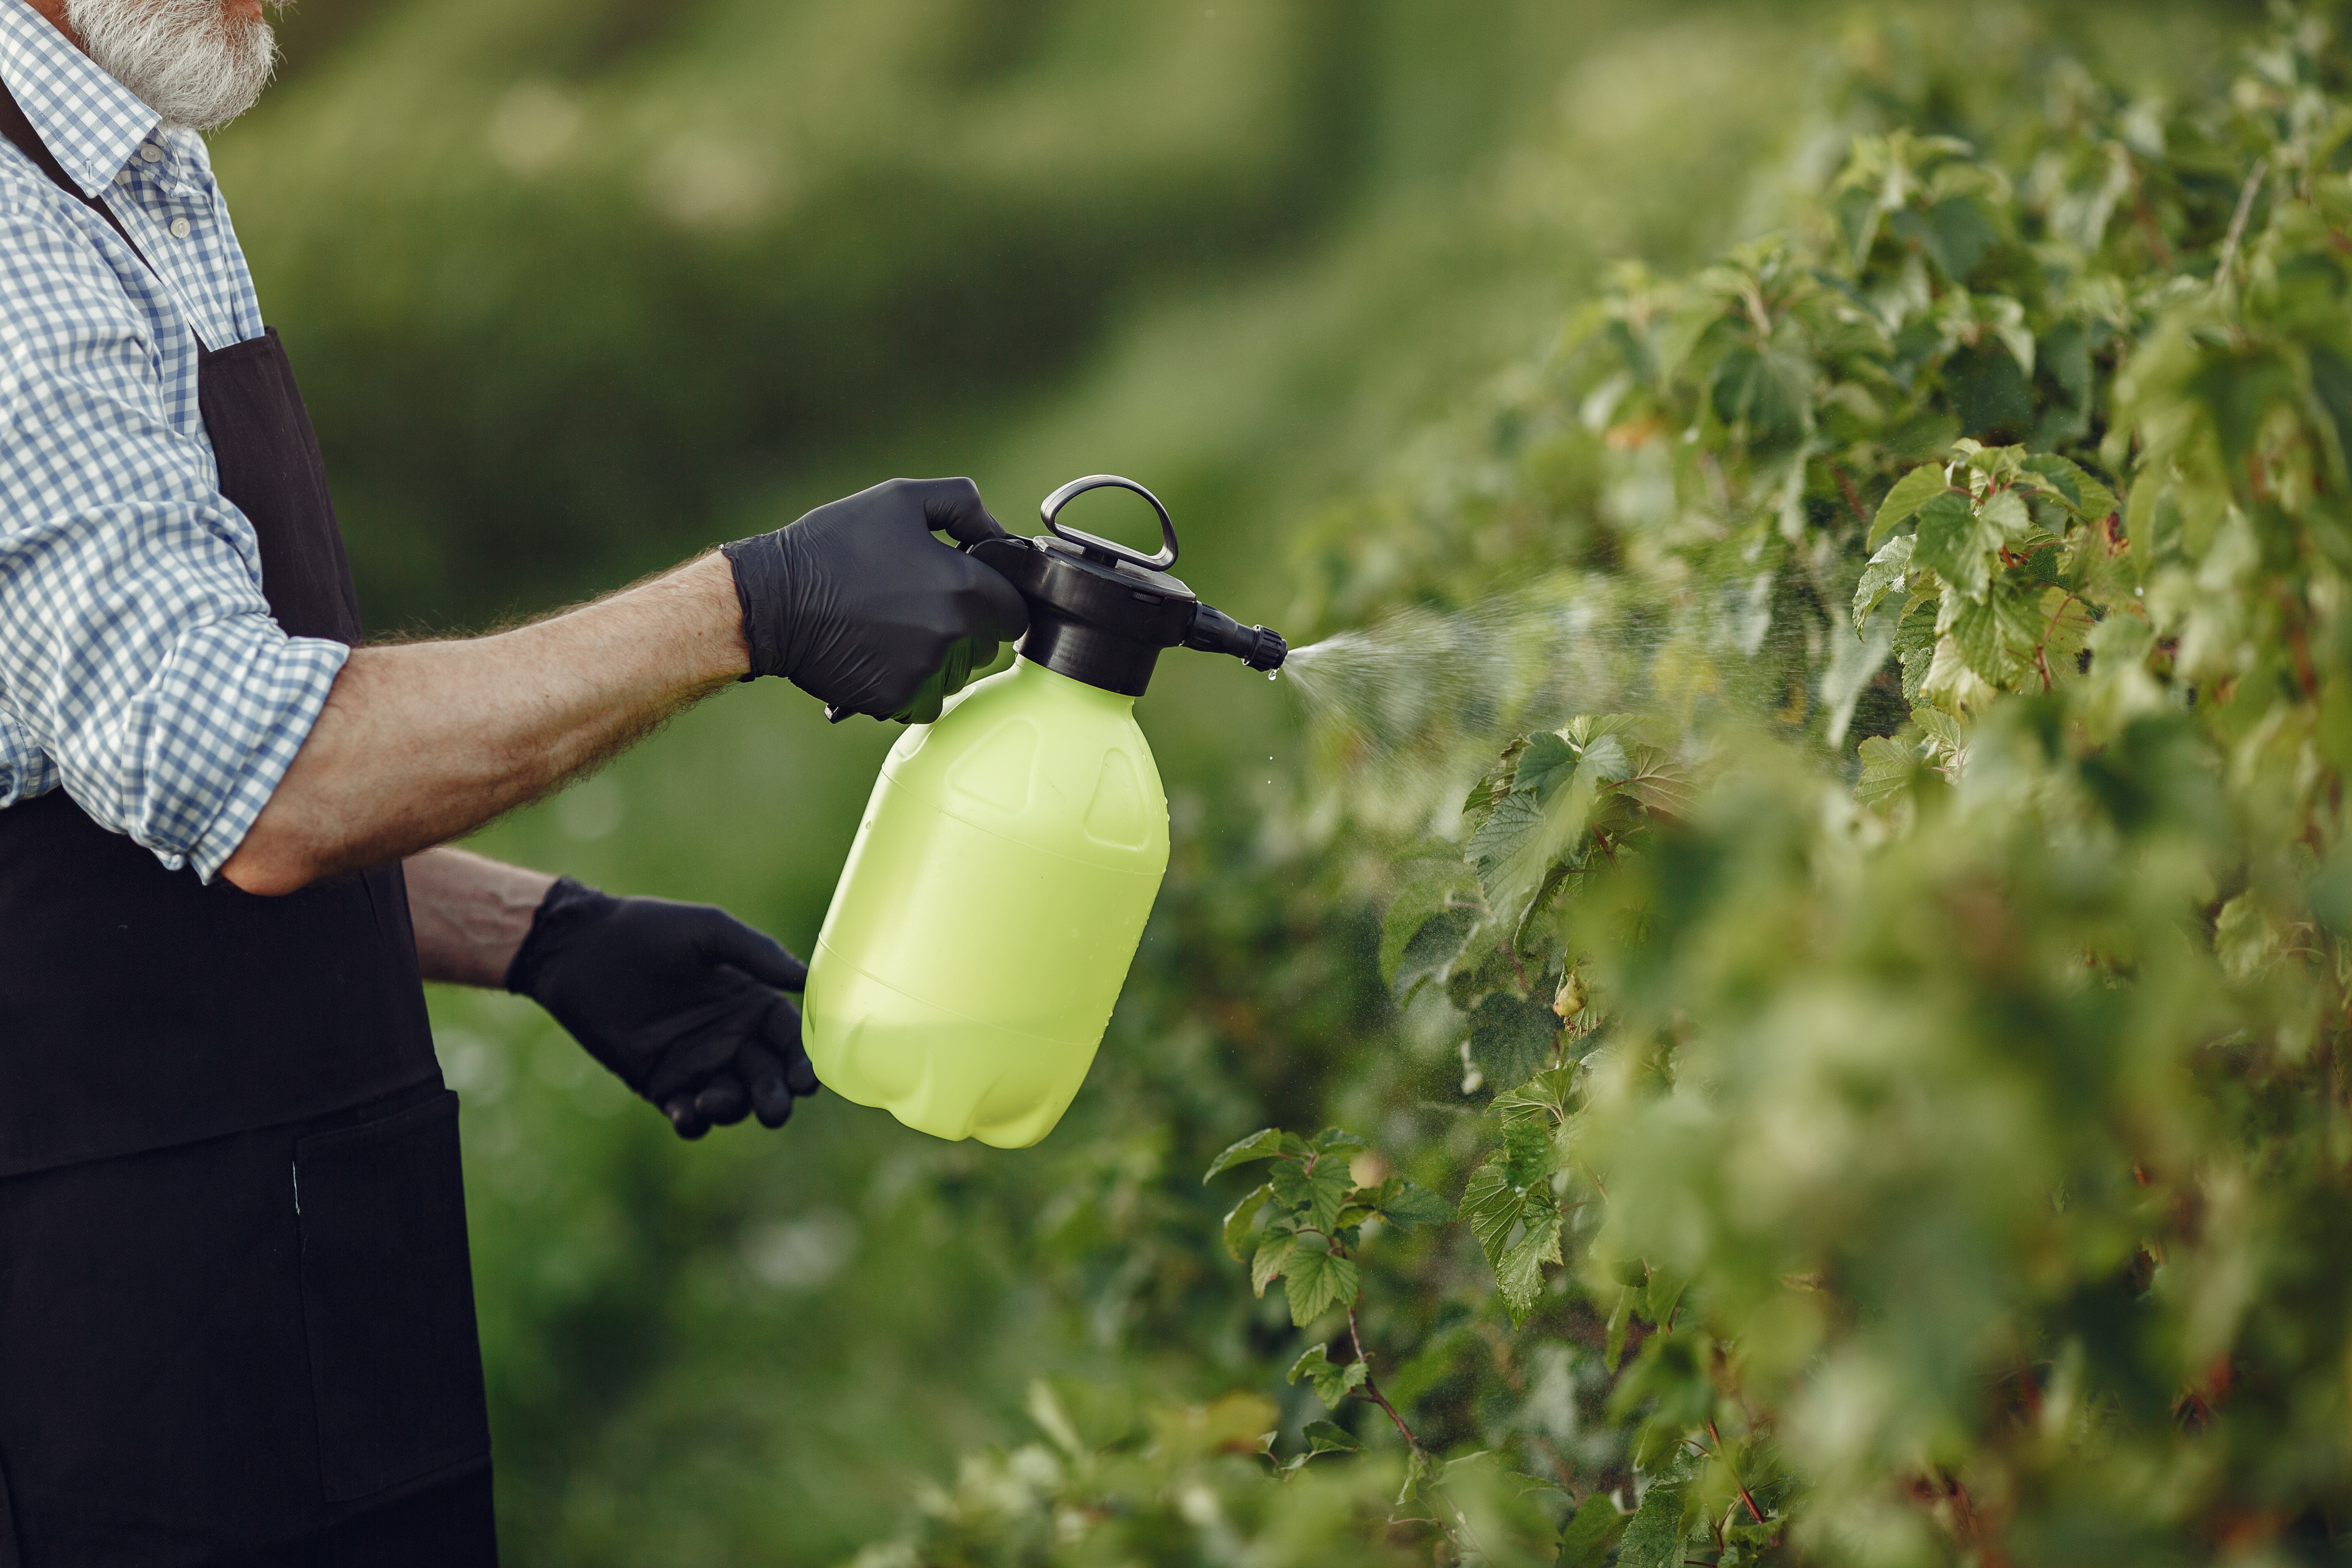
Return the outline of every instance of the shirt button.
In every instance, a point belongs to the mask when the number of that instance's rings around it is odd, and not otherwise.
[[[112,183],[119,186],[128,186],[131,182],[132,176],[130,171],[126,168],[117,172],[113,177]]]
[[[166,155],[164,152],[159,145],[150,142],[142,144],[139,149],[139,156],[150,164],[162,163]]]
[[[186,238],[191,231],[191,224],[185,217],[174,219],[170,226],[170,232],[174,238]]]

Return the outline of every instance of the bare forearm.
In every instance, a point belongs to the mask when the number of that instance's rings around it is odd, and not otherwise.
[[[663,719],[742,675],[748,667],[738,602],[726,560],[713,554],[631,590],[542,622],[489,637],[355,650],[310,737],[222,875],[248,892],[289,892],[325,875],[404,858],[467,833],[627,745]]]
[[[516,953],[531,928],[534,914],[556,879],[551,875],[505,864],[458,849],[443,847],[425,850],[404,862],[420,969],[426,981],[494,988],[502,985]]]

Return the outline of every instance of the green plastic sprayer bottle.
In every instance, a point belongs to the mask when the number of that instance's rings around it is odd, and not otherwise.
[[[950,1141],[971,1137],[1006,1149],[1034,1144],[1055,1126],[1084,1080],[1129,968],[1168,862],[1167,802],[1151,753],[1132,712],[1162,649],[1178,646],[1231,654],[1260,671],[1278,668],[1288,650],[1278,634],[1236,624],[1164,572],[1177,558],[1177,537],[1165,508],[1143,487],[1112,475],[1065,484],[1042,504],[1046,535],[982,541],[971,552],[1013,582],[1028,600],[1032,622],[1013,667],[953,698],[937,722],[909,728],[885,761],[819,938],[804,995],[805,1045],[823,1084],[853,1101],[887,1108],[905,1124]],[[1151,556],[1059,524],[1057,515],[1073,496],[1102,486],[1127,489],[1149,500],[1161,521],[1162,550]]]

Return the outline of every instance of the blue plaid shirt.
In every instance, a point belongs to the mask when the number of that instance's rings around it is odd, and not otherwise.
[[[310,731],[349,652],[341,643],[288,637],[270,618],[253,527],[219,491],[215,459],[197,406],[198,340],[217,349],[264,331],[253,284],[199,135],[161,127],[156,113],[90,61],[23,0],[0,0],[0,74],[68,174],[108,204],[153,269],[94,213],[58,188],[20,151],[0,140],[0,808],[61,786],[93,820],[210,880],[236,847]]]

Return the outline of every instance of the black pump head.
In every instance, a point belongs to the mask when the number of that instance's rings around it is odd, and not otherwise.
[[[1166,507],[1144,487],[1120,476],[1095,475],[1075,480],[1057,489],[1040,505],[1046,535],[983,540],[969,547],[971,554],[1012,581],[1030,604],[1031,626],[1016,649],[1030,660],[1089,685],[1130,696],[1143,695],[1161,649],[1181,646],[1234,656],[1255,669],[1272,671],[1281,666],[1289,649],[1281,636],[1263,626],[1245,627],[1200,600],[1184,584],[1165,572],[1178,558],[1177,536]],[[1162,549],[1152,556],[1058,523],[1059,511],[1076,496],[1097,488],[1124,488],[1150,503],[1161,524]]]

